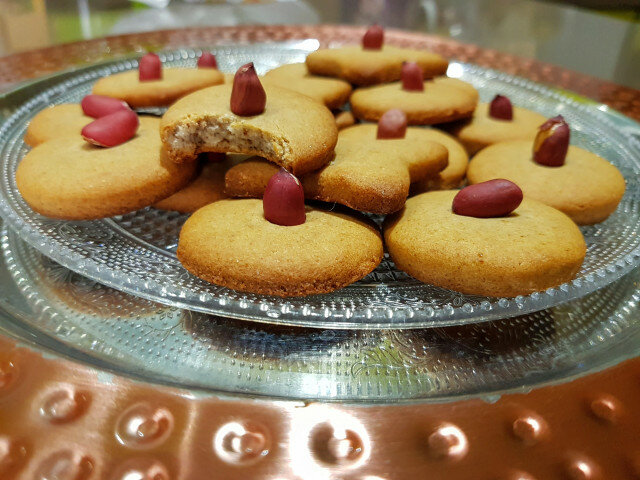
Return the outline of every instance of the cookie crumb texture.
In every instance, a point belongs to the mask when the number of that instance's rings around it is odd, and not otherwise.
[[[320,168],[332,158],[333,150],[337,142],[337,129],[334,117],[326,107],[310,98],[298,93],[281,88],[265,85],[268,100],[263,114],[246,117],[234,115],[229,108],[232,85],[221,85],[196,92],[176,102],[163,116],[161,126],[161,137],[171,159],[178,163],[194,159],[201,152],[237,153],[262,156],[298,175]]]
[[[383,244],[378,230],[365,220],[339,213],[307,208],[305,224],[287,227],[272,224],[264,218],[262,200],[245,199],[241,200],[223,200],[209,205],[197,211],[187,220],[180,234],[177,255],[184,267],[193,274],[211,283],[241,291],[285,297],[328,293],[348,285],[362,278],[375,269],[383,257]]]
[[[495,218],[478,218],[456,215],[450,210],[456,191],[437,191],[418,195],[407,200],[404,210],[386,220],[384,230],[384,237],[389,253],[397,267],[420,281],[468,294],[498,297],[512,297],[529,294],[562,284],[572,279],[580,269],[586,253],[586,246],[581,232],[572,220],[561,212],[536,201],[525,199],[510,216]]]

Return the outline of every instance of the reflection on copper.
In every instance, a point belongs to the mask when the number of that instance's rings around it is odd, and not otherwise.
[[[173,416],[167,409],[160,407],[155,407],[145,402],[140,402],[130,407],[121,415],[117,421],[116,430],[116,438],[122,444],[131,448],[142,449],[151,448],[157,446],[167,439],[173,428]]]
[[[590,406],[591,411],[594,416],[603,421],[612,424],[616,423],[620,413],[620,409],[618,401],[610,395],[601,395],[591,401]]]
[[[18,373],[18,370],[16,366],[13,362],[8,360],[4,360],[0,358],[0,394],[4,391],[8,390],[11,386],[15,379]]]
[[[45,419],[52,423],[64,423],[74,420],[83,414],[86,410],[90,402],[91,397],[89,393],[82,391],[77,391],[72,385],[66,385],[50,392],[46,395],[39,410],[41,416]]]
[[[512,427],[514,435],[520,439],[526,445],[534,445],[547,433],[547,426],[545,421],[537,415],[527,415],[516,419],[513,423]]]
[[[428,437],[428,445],[431,452],[437,457],[448,458],[454,460],[458,460],[465,456],[469,449],[467,438],[460,428],[450,423],[443,423],[434,430]]]
[[[92,458],[77,451],[67,450],[61,450],[50,455],[39,465],[35,478],[37,480],[86,480],[91,476],[94,466]]]
[[[167,469],[159,460],[150,458],[132,458],[119,465],[109,477],[108,480],[172,480]]]
[[[255,425],[249,425],[238,422],[229,422],[218,429],[214,437],[213,443],[214,451],[220,458],[228,463],[239,465],[253,463],[263,458],[269,454],[269,448],[267,436],[264,429]]]

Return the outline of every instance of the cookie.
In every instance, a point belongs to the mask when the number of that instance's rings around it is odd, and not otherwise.
[[[334,159],[326,166],[319,170],[303,176],[301,180],[306,198],[341,204],[356,210],[380,214],[386,214],[399,210],[403,205],[409,193],[410,183],[433,176],[447,166],[448,153],[445,147],[429,140],[431,136],[428,130],[420,128],[407,128],[405,139],[376,139],[377,125],[368,124],[354,126],[340,131]],[[227,172],[225,183],[227,195],[242,197],[261,197],[270,177],[277,171],[278,167],[261,159],[254,158],[233,167]]]
[[[309,54],[306,59],[306,64],[310,74],[340,78],[352,84],[362,86],[393,82],[400,79],[403,62],[409,61],[418,63],[423,69],[424,79],[446,74],[448,66],[448,61],[439,55],[427,51],[406,49],[388,45],[384,45],[380,50],[365,49],[361,46],[349,46],[331,49],[320,49]]]
[[[356,120],[351,111],[344,111],[338,110],[333,112],[338,130],[341,130],[355,124]]]
[[[546,121],[546,117],[535,112],[523,108],[513,107],[513,120],[504,120],[493,118],[489,115],[489,103],[479,103],[471,119],[452,126],[446,129],[457,137],[471,155],[488,146],[500,142],[514,140],[533,140],[538,132],[538,127]]]
[[[264,218],[262,201],[254,199],[217,201],[196,211],[185,223],[180,234],[177,256],[187,270],[206,281],[241,291],[285,297],[327,293],[343,287],[366,276],[380,263],[384,252],[379,231],[367,221],[350,215],[307,207],[305,223],[295,226],[282,226],[271,223]]]
[[[139,81],[139,70],[132,70],[107,76],[98,80],[92,89],[92,93],[117,98],[126,102],[133,108],[164,106],[169,106],[182,97],[198,90],[215,85],[224,83],[224,75],[216,69],[208,68],[163,68],[161,80]]]
[[[495,218],[478,218],[454,214],[452,210],[452,202],[458,191],[449,190],[425,193],[408,199],[403,210],[386,219],[384,227],[384,240],[390,255],[397,267],[423,282],[469,294],[499,297],[513,297],[547,289],[571,280],[579,270],[586,253],[586,246],[580,231],[573,221],[562,212],[526,197],[515,211],[508,216]]]
[[[326,107],[313,99],[293,91],[265,84],[266,98],[266,107],[263,113],[251,116],[239,116],[230,111],[230,99],[233,86],[226,84],[198,91],[180,100],[170,107],[161,120],[161,137],[171,159],[177,163],[194,159],[200,152],[228,152],[262,156],[282,166],[298,176],[317,169],[330,162],[337,140],[337,129],[334,117]]]
[[[62,104],[46,108],[38,113],[30,122],[24,137],[24,142],[29,146],[34,147],[49,140],[59,138],[62,136],[79,136],[83,127],[94,120],[94,119],[84,114],[80,104]]]
[[[96,147],[86,142],[80,135],[63,137],[47,141],[31,150],[19,163],[16,173],[17,187],[25,200],[34,211],[48,217],[71,220],[89,220],[127,213],[150,205],[171,195],[189,183],[196,171],[196,162],[178,165],[168,159],[162,147],[158,133],[160,119],[140,116],[140,126],[134,138],[121,145],[111,148]]]
[[[432,190],[442,190],[459,188],[464,181],[469,160],[469,156],[461,143],[455,138],[448,134],[435,129],[424,129],[424,134],[425,139],[442,144],[448,151],[448,164],[446,168],[437,174],[420,181],[411,184],[411,194],[421,193]]]
[[[272,84],[280,87],[289,89],[308,96],[322,103],[330,109],[335,109],[339,108],[345,104],[349,98],[352,88],[349,83],[339,79],[329,78],[313,75],[309,73],[304,63],[291,64],[285,65],[269,71],[264,75],[263,80],[265,84]]]
[[[372,121],[377,121],[387,111],[394,108],[405,111],[409,125],[428,125],[453,121],[470,117],[475,110],[478,100],[478,94],[473,86],[460,80],[446,77],[438,77],[425,81],[423,91],[408,91],[403,89],[401,81],[384,85],[355,89],[350,99],[352,111],[356,118]]]
[[[537,200],[558,209],[566,214],[580,225],[589,225],[603,221],[615,210],[625,191],[625,180],[616,167],[597,155],[575,146],[569,146],[564,165],[557,167],[550,167],[538,164],[532,160],[532,140],[520,140],[494,144],[482,150],[471,160],[467,173],[469,184],[477,183],[496,178],[504,178],[517,184],[522,190],[526,198]]]

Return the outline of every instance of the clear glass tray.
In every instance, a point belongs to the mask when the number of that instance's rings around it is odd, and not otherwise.
[[[467,64],[451,63],[448,74],[475,84],[485,102],[497,93],[507,94],[517,104],[549,116],[563,114],[572,127],[572,143],[597,153],[618,166],[627,180],[627,191],[618,209],[606,222],[582,229],[588,245],[587,257],[577,279],[556,288],[513,299],[470,296],[420,283],[398,270],[388,258],[366,278],[332,294],[286,299],[241,293],[204,282],[185,271],[174,254],[179,231],[185,216],[148,208],[126,215],[93,222],[67,222],[48,219],[34,213],[21,198],[14,181],[16,166],[28,149],[21,140],[29,119],[46,105],[78,101],[87,94],[96,79],[113,72],[136,68],[136,60],[121,60],[79,69],[32,83],[5,96],[1,103],[8,117],[0,129],[0,213],[9,225],[27,242],[60,264],[108,286],[168,305],[205,313],[277,324],[329,328],[413,328],[462,324],[523,314],[551,307],[585,295],[613,282],[637,265],[640,255],[640,212],[638,178],[640,171],[640,125],[600,105],[569,93],[551,89],[523,79]],[[241,64],[254,60],[260,73],[283,63],[302,61],[307,53],[317,47],[315,39],[295,42],[220,47],[213,49],[223,70],[232,71]],[[162,56],[168,65],[193,65],[200,50],[182,49],[164,52]]]
[[[502,320],[467,325],[419,329],[349,330],[292,327],[246,322],[165,306],[115,290],[68,270],[20,240],[16,234],[0,227],[0,333],[10,334],[101,369],[156,382],[198,390],[309,400],[385,402],[482,396],[490,402],[507,390],[523,390],[542,383],[557,381],[613,365],[640,352],[640,296],[636,287],[640,279],[638,269],[598,291],[554,308]]]

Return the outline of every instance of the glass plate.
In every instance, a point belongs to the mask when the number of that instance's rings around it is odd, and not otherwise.
[[[93,222],[70,222],[51,220],[35,214],[23,201],[17,190],[14,178],[17,164],[27,151],[22,139],[29,119],[46,105],[78,101],[88,93],[95,80],[103,75],[138,67],[135,58],[91,66],[35,82],[6,96],[2,104],[8,117],[0,129],[0,212],[8,223],[23,239],[46,255],[68,268],[114,288],[165,304],[211,314],[288,325],[330,328],[413,328],[437,325],[455,325],[523,314],[557,305],[604,287],[636,266],[640,255],[640,212],[638,178],[640,171],[640,127],[635,122],[600,105],[569,93],[550,89],[529,81],[468,64],[451,63],[448,74],[475,84],[485,102],[498,92],[508,95],[514,103],[549,116],[563,114],[572,127],[572,143],[597,153],[618,166],[627,180],[627,191],[618,209],[606,222],[582,229],[588,246],[585,262],[576,279],[557,288],[512,299],[470,296],[420,283],[398,270],[386,256],[377,269],[361,281],[331,294],[286,299],[242,293],[202,282],[182,268],[174,254],[179,231],[185,216],[148,208],[126,215]],[[317,40],[213,48],[222,70],[231,71],[252,59],[261,73],[279,64],[302,61],[307,53],[318,46]],[[200,49],[180,49],[161,53],[167,65],[193,66]]]
[[[478,394],[490,401],[506,390],[521,390],[600,369],[638,355],[640,343],[640,295],[636,287],[640,279],[638,269],[598,291],[557,307],[517,317],[476,324],[419,329],[351,330],[304,328],[246,322],[166,306],[115,290],[75,273],[49,259],[0,225],[0,333],[6,331],[61,354],[108,370],[154,382],[218,392],[311,400],[389,402],[404,400],[457,398]]]

